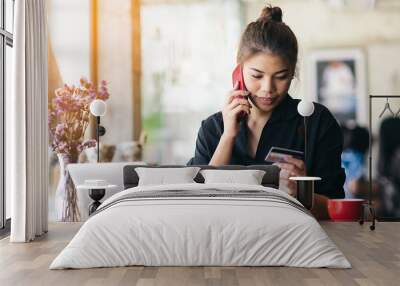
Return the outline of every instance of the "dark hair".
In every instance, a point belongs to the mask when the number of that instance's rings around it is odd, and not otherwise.
[[[278,7],[273,7],[269,5],[262,10],[261,16],[254,22],[251,22],[246,28],[242,35],[237,55],[237,62],[241,64],[248,58],[258,52],[269,52],[282,57],[290,66],[294,72],[296,68],[298,52],[298,45],[296,36],[289,27],[282,20],[282,10]]]

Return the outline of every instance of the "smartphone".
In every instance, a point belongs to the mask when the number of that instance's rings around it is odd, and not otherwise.
[[[276,147],[271,147],[265,159],[265,161],[276,163],[283,163],[287,162],[285,159],[289,157],[304,160],[304,152],[291,149]]]
[[[247,91],[247,89],[244,82],[242,68],[240,64],[238,64],[234,70],[232,74],[232,82],[234,87],[238,82],[238,89],[240,90]],[[238,121],[245,120],[247,117],[247,113],[243,111],[239,113],[238,117]],[[235,98],[243,98],[248,99],[248,96],[238,96]]]

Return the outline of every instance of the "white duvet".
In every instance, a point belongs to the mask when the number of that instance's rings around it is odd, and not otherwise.
[[[105,201],[100,207],[97,213],[86,222],[72,240],[50,265],[50,269],[106,267],[135,265],[156,266],[279,266],[351,268],[350,264],[341,252],[327,235],[316,220],[301,207],[299,202],[281,191],[261,186],[232,184],[194,184],[135,187],[116,194]],[[147,192],[163,192],[175,190],[205,193],[211,190],[221,192],[225,191],[232,192],[261,191],[272,196],[271,199],[241,196],[214,197],[208,196],[197,197],[193,196],[128,199],[121,199]]]

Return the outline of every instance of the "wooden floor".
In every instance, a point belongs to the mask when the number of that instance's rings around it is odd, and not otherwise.
[[[35,285],[66,285],[70,286],[81,285],[135,285],[139,286],[165,285],[169,286],[190,285],[225,285],[229,286],[240,285],[345,285],[380,285],[385,286],[400,285],[400,223],[392,222],[381,222],[377,224],[377,229],[373,232],[369,230],[368,225],[360,226],[356,223],[342,223],[322,222],[323,227],[343,252],[352,264],[353,268],[348,270],[330,269],[312,269],[281,267],[132,267],[77,270],[48,270],[49,264],[73,236],[79,228],[81,224],[73,223],[66,224],[54,223],[50,225],[49,233],[43,237],[31,243],[25,244],[10,244],[7,238],[0,241],[0,286]]]

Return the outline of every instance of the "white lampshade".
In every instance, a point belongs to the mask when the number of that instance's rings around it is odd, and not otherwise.
[[[301,100],[298,105],[297,108],[298,111],[300,115],[301,115],[304,117],[312,115],[314,111],[314,106],[313,102],[312,102],[305,100]]]
[[[106,112],[106,104],[103,100],[97,99],[95,100],[93,100],[90,105],[90,112],[95,116],[104,116]]]

